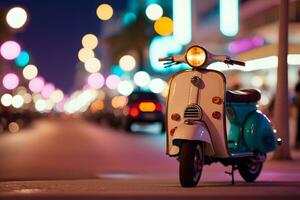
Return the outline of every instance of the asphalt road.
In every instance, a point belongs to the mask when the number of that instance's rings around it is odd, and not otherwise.
[[[181,188],[178,179],[178,164],[176,160],[165,155],[165,139],[163,135],[148,134],[142,133],[132,134],[102,126],[93,125],[76,119],[63,121],[55,120],[46,120],[35,123],[32,128],[24,130],[15,134],[4,134],[0,136],[0,199],[140,199],[244,199],[300,199],[300,152],[293,152],[294,161],[278,161],[268,160],[265,165],[262,174],[255,183],[245,183],[236,171],[236,185],[231,185],[229,176],[224,173],[228,168],[215,164],[205,167],[198,187],[192,188]]]

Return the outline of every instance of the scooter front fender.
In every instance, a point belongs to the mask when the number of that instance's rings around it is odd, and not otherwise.
[[[204,155],[211,156],[215,154],[212,143],[210,135],[206,125],[202,122],[195,122],[188,124],[184,123],[179,125],[177,129],[176,129],[172,138],[173,147],[172,147],[170,151],[170,155],[175,156],[179,154],[180,153],[180,149],[182,142],[186,141],[203,143],[204,145]]]

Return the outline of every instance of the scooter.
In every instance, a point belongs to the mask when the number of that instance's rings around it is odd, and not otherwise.
[[[260,99],[261,95],[258,89],[246,89],[230,91],[226,91],[226,77],[219,71],[207,69],[208,65],[216,61],[225,63],[229,65],[238,65],[245,66],[244,62],[233,60],[228,56],[224,55],[214,55],[202,47],[197,45],[193,45],[183,54],[179,54],[164,58],[160,58],[159,61],[164,61],[165,68],[176,64],[185,63],[189,65],[193,69],[181,71],[172,76],[169,82],[169,89],[166,101],[166,124],[167,130],[166,139],[167,145],[166,154],[172,157],[176,157],[179,161],[179,176],[181,187],[193,187],[197,185],[201,176],[203,166],[216,162],[220,162],[225,166],[232,166],[231,171],[227,172],[232,178],[232,183],[234,183],[234,171],[238,170],[242,178],[247,182],[254,182],[259,175],[262,169],[267,153],[275,150],[277,145],[281,143],[281,139],[276,137],[276,132],[272,127],[269,119],[261,112],[257,108],[257,103]],[[229,134],[227,135],[226,121],[230,124]]]

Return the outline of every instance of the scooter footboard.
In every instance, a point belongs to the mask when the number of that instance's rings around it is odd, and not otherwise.
[[[209,156],[211,156],[215,154],[212,144],[210,135],[205,124],[204,123],[184,124],[186,123],[179,125],[174,134],[172,138],[172,142],[173,144],[169,152],[170,157],[171,156],[177,156],[180,152],[180,148],[182,143],[187,141],[194,142],[202,142],[204,145],[204,155]]]

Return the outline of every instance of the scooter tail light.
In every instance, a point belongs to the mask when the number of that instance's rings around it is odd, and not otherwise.
[[[171,119],[175,121],[180,121],[181,120],[181,116],[177,113],[174,113],[171,115]]]

